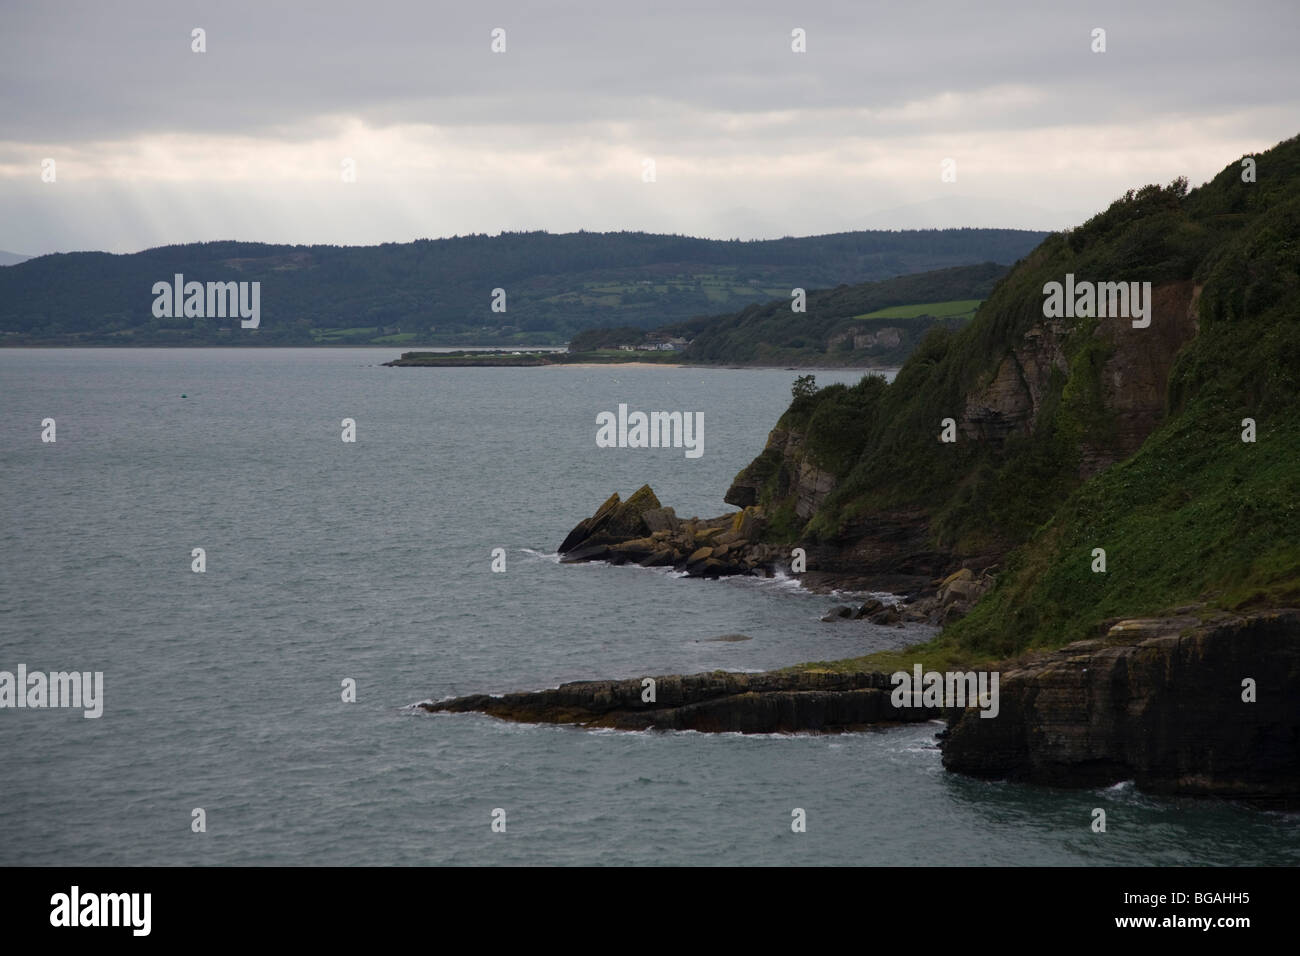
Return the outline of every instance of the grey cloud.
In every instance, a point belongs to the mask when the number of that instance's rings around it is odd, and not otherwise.
[[[756,111],[845,107],[888,108],[944,92],[1017,84],[1043,90],[1060,118],[1085,123],[1120,115],[1291,102],[1295,75],[1291,45],[1300,14],[1290,1],[1236,5],[1216,3],[1044,5],[1036,3],[698,3],[442,4],[416,0],[328,3],[58,2],[8,7],[0,49],[0,107],[4,138],[21,141],[79,141],[178,131],[254,131],[307,124],[322,116],[350,113],[373,123],[420,122],[451,125],[512,122],[530,126],[595,119],[636,120],[661,101],[685,110]],[[506,27],[510,50],[500,57],[487,52],[491,27]],[[791,26],[806,28],[810,52],[798,57],[788,51]],[[1091,27],[1107,28],[1109,50],[1102,58],[1088,52]],[[208,53],[191,54],[188,34],[195,25],[207,29]],[[1042,122],[1042,116],[1010,117],[1011,126]]]

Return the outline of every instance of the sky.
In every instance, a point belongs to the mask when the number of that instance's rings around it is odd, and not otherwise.
[[[163,244],[224,239],[355,245],[517,230],[632,230],[749,239],[873,229],[964,226],[1057,229],[1076,225],[1129,189],[1185,175],[1196,186],[1233,161],[1300,133],[1299,2],[1235,2],[849,2],[494,2],[214,0],[0,0],[0,249],[28,255],[93,249],[126,253]],[[493,51],[494,30],[503,30],[504,51]]]

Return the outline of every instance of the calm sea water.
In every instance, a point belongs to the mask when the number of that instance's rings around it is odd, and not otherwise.
[[[1300,862],[1298,819],[1225,804],[1151,799],[1124,785],[1102,791],[1056,791],[962,779],[942,771],[932,724],[838,736],[770,736],[595,732],[412,711],[412,703],[449,694],[541,688],[569,680],[725,669],[755,670],[909,644],[929,632],[817,621],[831,601],[784,581],[694,581],[647,569],[558,565],[556,544],[614,490],[626,495],[646,481],[683,516],[721,514],[728,482],[758,451],[787,402],[794,371],[643,368],[383,369],[388,350],[0,350],[0,474],[4,495],[0,548],[0,669],[103,671],[104,716],[88,720],[75,710],[0,709],[0,864],[979,864],[1212,864]],[[595,414],[623,402],[633,409],[703,411],[706,452],[595,448]],[[1090,832],[1093,807],[1107,809],[1108,832]],[[818,372],[819,383],[856,381],[857,372]],[[790,832],[794,807],[807,811],[807,833]],[[42,419],[57,420],[57,442],[41,443]],[[341,419],[356,420],[357,443],[341,442]],[[492,549],[506,549],[507,572],[491,573]],[[191,572],[193,548],[206,549],[206,573]],[[357,702],[342,702],[341,681],[356,680]],[[493,809],[506,810],[506,833],[490,830]],[[193,809],[206,811],[207,832],[191,832]],[[720,644],[706,639],[739,631],[753,640]]]

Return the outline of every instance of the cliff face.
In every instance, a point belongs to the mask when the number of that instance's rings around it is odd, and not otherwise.
[[[1257,156],[1260,180],[1244,181],[1236,162],[1191,194],[1183,181],[1133,191],[1075,230],[1052,236],[1006,276],[960,333],[931,333],[889,383],[873,378],[796,395],[761,455],[738,475],[727,497],[748,527],[745,547],[785,555],[794,544],[808,551],[807,581],[826,574],[881,589],[933,592],[945,631],[917,654],[964,663],[1027,660],[1003,674],[1001,715],[992,720],[957,714],[945,744],[945,766],[961,773],[1088,787],[1131,778],[1150,791],[1296,800],[1300,790],[1300,616],[1300,483],[1300,269],[1300,136]],[[1151,283],[1150,325],[1134,329],[1130,316],[1045,318],[1044,287],[1069,275],[1078,282]]]
[[[1300,611],[1290,609],[1200,624],[1194,617],[1135,620],[1116,623],[1103,638],[1074,643],[1051,655],[1001,674],[1000,713],[996,719],[980,719],[973,710],[957,714],[942,744],[945,768],[977,777],[1012,779],[1057,786],[1101,786],[1132,779],[1145,791],[1274,801],[1284,805],[1300,806]],[[1254,681],[1253,695],[1242,686],[1247,679]]]
[[[1099,434],[1085,436],[1079,445],[1080,460],[1079,477],[1085,478],[1132,454],[1164,419],[1168,381],[1178,352],[1196,334],[1196,308],[1200,290],[1191,280],[1161,284],[1152,289],[1152,319],[1150,328],[1136,329],[1128,322],[1100,321],[1090,333],[1085,327],[1077,332],[1095,341],[1104,359],[1094,374],[1100,409],[1115,426]],[[1045,407],[1059,397],[1074,370],[1066,353],[1072,330],[1067,320],[1045,319],[1029,328],[1000,361],[989,382],[966,393],[959,428],[964,438],[994,445],[1003,444],[1009,437],[1031,437],[1040,426]],[[1089,375],[1089,369],[1078,369],[1079,374]]]
[[[871,510],[844,507],[853,490],[837,499],[831,497],[850,477],[843,466],[819,457],[808,437],[819,426],[815,416],[787,414],[770,434],[762,454],[736,476],[724,499],[732,505],[788,514],[783,545],[799,544],[817,555],[816,571],[884,588],[887,578],[912,589],[964,566],[979,569],[998,564],[1016,541],[1014,535],[999,533],[942,538],[934,519],[970,492],[979,470],[1008,465],[1008,459],[1028,445],[1051,449],[1058,455],[1057,476],[1064,488],[1086,479],[1134,453],[1164,419],[1169,378],[1179,351],[1195,336],[1199,288],[1190,279],[1157,285],[1152,291],[1152,322],[1148,329],[1133,329],[1129,321],[1037,319],[983,375],[977,375],[955,404],[958,442],[978,451],[971,453],[958,449],[950,457],[966,456],[969,473],[929,502],[909,501],[906,490]],[[1062,421],[1086,402],[1089,427],[1070,428],[1067,449],[1061,454]],[[816,518],[829,523],[828,512],[834,512],[835,533],[828,535],[808,534]],[[869,429],[871,420],[838,424]],[[1087,396],[1070,405],[1067,390]],[[1019,443],[1014,452],[1006,450],[1012,440]],[[920,437],[938,444],[933,434]]]
[[[1164,419],[1169,381],[1178,352],[1196,335],[1198,325],[1196,313],[1201,287],[1189,279],[1157,286],[1153,290],[1152,322],[1148,329],[1136,329],[1127,323],[1109,323],[1098,328],[1096,335],[1109,352],[1098,377],[1102,407],[1111,415],[1115,427],[1105,441],[1089,438],[1081,442],[1080,478],[1087,478],[1132,455]]]
[[[1243,183],[1236,163],[1191,194],[1183,181],[1132,192],[1075,230],[1051,236],[1000,282],[964,329],[932,333],[913,353],[890,386],[868,378],[854,387],[834,386],[796,397],[757,458],[736,477],[725,500],[768,516],[764,541],[818,552],[817,570],[940,577],[959,568],[1006,566],[1008,557],[1038,534],[1071,496],[1121,462],[1129,460],[1215,381],[1207,363],[1256,369],[1245,393],[1203,406],[1173,429],[1208,428],[1210,414],[1256,419],[1264,406],[1298,398],[1294,380],[1270,364],[1292,347],[1282,340],[1270,343],[1271,355],[1245,358],[1294,314],[1295,269],[1284,260],[1297,231],[1294,210],[1300,190],[1300,140],[1291,140],[1266,153],[1270,182]],[[1070,276],[1075,283],[1123,283],[1136,290],[1151,284],[1146,327],[1134,328],[1135,301],[1126,315],[1044,316],[1045,286]],[[1163,494],[1187,504],[1193,491],[1168,462],[1159,479]],[[1127,610],[1157,613],[1170,605],[1156,603]],[[1204,439],[1223,437],[1229,429],[1217,423]],[[1212,343],[1201,344],[1207,321],[1215,325]],[[1174,603],[1198,597],[1184,593]]]
[[[1065,353],[1064,344],[1068,336],[1068,327],[1063,320],[1045,320],[1024,333],[1020,341],[1002,359],[988,384],[965,394],[959,428],[964,439],[1000,444],[1010,437],[1030,435],[1038,423],[1046,398],[1053,391],[1053,374],[1068,375],[1070,369]]]
[[[770,434],[761,457],[737,475],[724,498],[726,502],[742,508],[757,504],[769,488],[772,494],[791,503],[797,516],[806,522],[836,486],[836,476],[819,467],[807,451],[805,435],[800,429],[777,426]]]

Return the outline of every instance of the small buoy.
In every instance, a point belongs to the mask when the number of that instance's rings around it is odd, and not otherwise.
[[[187,398],[187,395],[183,393],[181,397],[184,399],[185,398]]]

